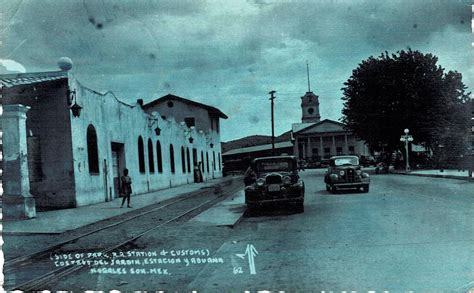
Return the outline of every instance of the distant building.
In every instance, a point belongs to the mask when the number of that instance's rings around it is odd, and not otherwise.
[[[175,96],[169,95],[144,105],[140,99],[133,105],[122,102],[111,93],[100,93],[84,86],[67,71],[51,72],[0,75],[0,85],[4,116],[26,118],[26,125],[18,129],[17,137],[26,137],[27,150],[16,151],[17,155],[26,152],[27,160],[27,170],[21,170],[27,179],[22,183],[33,197],[38,208],[69,208],[107,201],[119,197],[119,178],[125,168],[129,168],[134,195],[194,182],[194,167],[200,165],[205,180],[222,177],[219,119],[227,119],[226,115],[213,107]],[[3,125],[18,120],[6,120],[2,118]],[[4,151],[8,142],[4,135]],[[4,175],[4,187],[9,185]],[[4,166],[14,166],[13,161]],[[6,189],[5,195],[14,190]]]
[[[298,158],[310,160],[311,159],[327,159],[335,155],[341,155],[345,154],[356,155],[369,155],[369,151],[366,145],[361,141],[357,140],[351,132],[344,129],[344,124],[333,120],[326,119],[315,123],[297,123],[292,126],[294,142],[294,153]]]
[[[293,154],[301,159],[309,160],[313,160],[327,159],[335,155],[351,154],[354,155],[369,155],[369,151],[365,143],[356,139],[352,133],[344,128],[344,124],[339,122],[328,119],[320,120],[319,101],[318,96],[309,90],[305,95],[301,97],[302,123],[294,123],[292,126],[292,140],[294,141]]]
[[[272,149],[272,144],[266,144],[247,147],[233,149],[228,151],[223,154],[224,166],[226,171],[229,172],[236,171],[240,170],[240,171],[244,170],[249,166],[251,161],[255,158],[276,155],[293,155],[293,143],[290,141],[284,141],[275,143],[275,150]]]

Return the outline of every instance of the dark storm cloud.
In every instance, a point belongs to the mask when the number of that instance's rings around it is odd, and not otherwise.
[[[95,65],[105,70],[117,70],[117,67],[140,71],[149,69],[153,64],[154,59],[149,56],[159,56],[158,32],[153,30],[153,25],[166,22],[167,18],[182,17],[198,14],[202,11],[202,2],[192,1],[93,1],[89,0],[79,1],[31,1],[18,2],[18,6],[10,5],[11,9],[5,11],[5,19],[9,24],[3,23],[2,28],[6,37],[0,52],[4,55],[9,54],[19,42],[26,41],[19,51],[28,51],[28,55],[18,54],[27,60],[20,60],[26,63],[31,60],[37,66],[44,66],[48,65],[63,52],[73,58],[76,64]],[[153,23],[148,22],[153,19]]]
[[[304,2],[286,2],[273,5],[271,9],[265,10],[255,24],[261,23],[263,18],[269,26],[261,25],[257,30],[266,30],[270,25],[272,38],[278,40],[279,35],[288,34],[293,38],[314,43],[326,54],[338,54],[342,48],[348,53],[354,45],[357,53],[358,44],[362,43],[366,46],[383,47],[389,49],[395,47],[403,48],[428,41],[433,33],[443,31],[447,26],[459,31],[469,33],[470,29],[469,23],[471,18],[470,1],[408,1],[334,1]]]
[[[291,127],[291,123],[300,121],[300,98],[307,89],[305,63],[310,63],[312,89],[320,96],[322,118],[339,119],[342,106],[340,89],[358,63],[371,55],[378,55],[385,50],[392,52],[409,47],[439,56],[441,65],[464,72],[465,83],[471,87],[473,71],[470,56],[472,37],[470,30],[471,9],[469,1],[446,0],[420,1],[322,1],[290,2],[257,0],[251,1],[96,1],[88,0],[66,1],[54,0],[40,1],[26,0],[22,1],[0,0],[0,6],[4,17],[0,21],[1,41],[0,58],[11,59],[24,65],[28,71],[56,70],[55,62],[59,56],[67,56],[73,59],[75,75],[85,84],[98,90],[111,90],[132,102],[139,97],[147,101],[168,93],[172,93],[217,106],[232,117],[223,123],[223,140],[251,134],[268,134],[268,126],[256,127],[255,116],[262,123],[269,121],[268,90],[277,90],[276,133],[284,132]]]

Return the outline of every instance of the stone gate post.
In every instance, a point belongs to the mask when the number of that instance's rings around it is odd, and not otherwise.
[[[3,189],[4,189],[2,210],[4,219],[26,219],[36,217],[36,212],[35,201],[30,192],[27,152],[26,119],[26,113],[30,108],[23,105],[18,104],[14,105],[4,105],[2,117],[3,145]]]

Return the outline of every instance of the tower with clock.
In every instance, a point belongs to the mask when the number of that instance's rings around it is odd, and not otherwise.
[[[319,122],[321,117],[320,118],[319,103],[319,97],[311,91],[310,87],[308,62],[307,64],[308,89],[305,95],[301,97],[302,120],[302,123],[308,123]]]

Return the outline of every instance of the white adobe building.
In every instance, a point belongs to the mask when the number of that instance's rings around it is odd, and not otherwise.
[[[226,115],[216,108],[174,96],[166,96],[144,106],[141,99],[132,105],[122,102],[110,92],[100,93],[81,85],[68,70],[73,65],[62,67],[63,71],[0,75],[0,92],[4,111],[2,117],[4,161],[3,181],[4,185],[3,210],[5,217],[26,218],[35,216],[35,208],[43,209],[72,208],[112,200],[119,196],[118,187],[119,178],[125,168],[129,169],[134,195],[194,182],[194,166],[200,163],[204,180],[221,177],[221,147],[219,129],[219,119],[227,119]],[[175,105],[169,107],[171,99]]]

